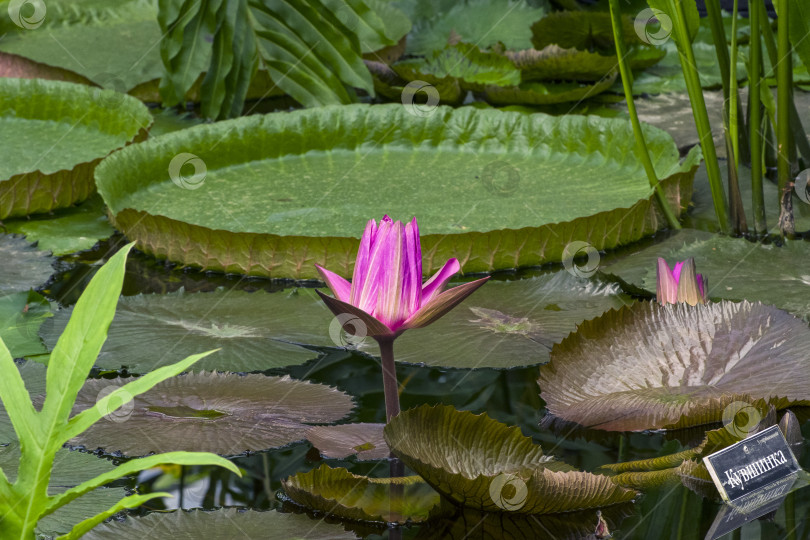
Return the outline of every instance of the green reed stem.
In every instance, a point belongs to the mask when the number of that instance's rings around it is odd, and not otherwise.
[[[762,151],[761,114],[762,110],[760,94],[762,79],[762,55],[761,42],[762,32],[761,9],[754,4],[762,3],[758,0],[753,0],[749,5],[750,29],[750,45],[748,74],[749,82],[749,135],[751,162],[752,201],[754,216],[754,228],[756,233],[763,234],[767,231],[762,177],[763,169]],[[766,87],[766,92],[770,90]]]
[[[712,137],[711,128],[688,30],[683,5],[680,0],[667,0],[668,10],[672,20],[675,39],[678,47],[679,57],[690,101],[702,151],[704,156],[715,211],[721,231],[725,233],[729,233],[728,207],[723,187],[716,150]]]
[[[795,516],[795,504],[794,493],[791,493],[786,496],[784,507],[785,515],[786,540],[796,540],[797,536],[797,528]]]
[[[778,63],[776,64],[777,78],[777,168],[780,205],[779,224],[783,235],[791,235],[795,233],[792,208],[790,168],[790,141],[791,137],[790,120],[790,99],[792,83],[792,73],[791,50],[788,25],[789,17],[789,0],[776,0],[777,11],[778,15],[777,40]]]
[[[633,99],[632,88],[632,75],[625,59],[626,53],[621,24],[621,14],[617,0],[609,0],[611,19],[614,39],[622,83],[636,143],[637,156],[644,168],[650,184],[654,189],[660,206],[670,227],[674,229],[681,229],[677,213],[671,208],[669,202],[657,176],[652,162],[649,153]]]

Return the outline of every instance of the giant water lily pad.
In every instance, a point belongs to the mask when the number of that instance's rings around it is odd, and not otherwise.
[[[47,352],[38,334],[38,330],[45,320],[52,316],[49,301],[34,291],[28,291],[4,296],[0,296],[0,338],[13,357],[18,358],[42,354]]]
[[[125,148],[106,159],[95,173],[99,189],[111,211],[114,224],[148,253],[187,265],[228,272],[277,277],[316,278],[315,262],[345,276],[351,275],[355,253],[367,219],[383,210],[398,219],[418,215],[422,236],[423,270],[431,273],[449,257],[458,257],[466,273],[560,261],[565,247],[575,239],[602,249],[633,241],[665,225],[641,164],[635,159],[632,129],[624,120],[576,116],[556,117],[494,110],[435,108],[425,117],[400,104],[328,107],[250,117],[195,127]],[[645,128],[647,142],[666,192],[675,205],[685,206],[699,154],[695,150],[681,165],[675,145],[662,130]]]
[[[383,437],[384,424],[370,423],[357,423],[329,426],[313,426],[306,434],[307,438],[324,458],[341,459],[354,455],[360,460],[367,460],[384,459],[389,457],[390,451]]]
[[[709,279],[708,295],[712,298],[719,299],[760,301],[786,310],[798,316],[810,321],[810,269],[806,262],[810,254],[810,243],[800,240],[788,240],[781,246],[725,237],[700,231],[684,230],[661,243],[636,253],[625,260],[605,268],[605,272],[616,275],[624,281],[652,293],[656,290],[656,280],[655,259],[663,256],[669,263],[694,257],[698,271]]]
[[[36,532],[44,537],[53,537],[70,532],[73,526],[111,507],[128,494],[124,488],[106,488],[102,487],[89,492],[42,519],[38,522]],[[63,449],[56,453],[48,491],[52,495],[63,492],[94,477],[110,471],[115,467],[110,461],[85,453]],[[18,442],[0,448],[0,468],[11,483],[16,480],[20,455]]]
[[[91,449],[102,448],[109,452],[120,452],[129,456],[135,456],[172,451],[207,451],[228,456],[282,446],[305,438],[308,424],[334,422],[346,416],[353,409],[353,400],[349,395],[328,386],[280,377],[208,373],[195,373],[173,378],[163,382],[114,411],[73,440],[71,444]],[[99,398],[129,381],[124,378],[110,380],[100,379],[87,381],[76,402],[75,412],[92,407]]]
[[[16,292],[24,291],[44,285],[54,272],[52,264],[54,259],[46,252],[38,250],[23,238],[16,235],[0,234],[0,296]]]
[[[210,512],[199,510],[192,511],[158,512],[140,518],[130,517],[123,521],[111,521],[96,527],[82,537],[87,540],[142,540],[146,538],[170,538],[176,540],[196,540],[202,538],[233,538],[238,533],[240,540],[266,540],[269,534],[276,538],[299,538],[304,537],[308,540],[353,540],[357,538],[353,533],[344,531],[341,526],[328,523],[320,519],[312,519],[304,515],[282,513],[275,511],[262,512],[229,508]]]
[[[459,306],[425,330],[417,332],[406,332],[396,340],[396,359],[400,361],[435,366],[465,368],[509,368],[546,362],[552,346],[573,331],[578,323],[596,316],[612,308],[618,308],[632,301],[617,285],[607,285],[574,276],[566,271],[533,278],[511,281],[491,281]]]
[[[300,289],[271,293],[259,291],[253,293],[220,289],[214,292],[189,293],[182,290],[173,293],[141,295],[119,298],[116,314],[96,364],[103,369],[119,369],[123,367],[134,373],[145,373],[177,361],[187,356],[219,348],[219,352],[201,360],[192,367],[193,371],[216,370],[239,372],[259,371],[307,362],[318,354],[289,342],[329,344],[329,323],[331,315],[312,289]],[[59,311],[42,329],[43,339],[49,348],[53,347],[66,326],[73,308]]]
[[[534,80],[560,80],[597,81],[619,68],[616,55],[604,55],[595,51],[581,50],[574,48],[565,49],[555,44],[549,44],[541,50],[533,49],[527,49],[519,51],[508,51],[506,55],[521,72],[523,81]],[[631,67],[638,68],[646,67],[663,57],[664,53],[658,49],[646,48],[634,48],[628,58]]]
[[[390,421],[384,431],[386,440],[394,453],[447,499],[457,505],[485,511],[509,511],[528,514],[557,513],[596,507],[628,501],[634,498],[635,492],[618,487],[606,477],[578,471],[569,465],[548,456],[516,427],[511,427],[491,419],[485,414],[477,415],[458,411],[450,406],[422,406],[401,413]]]
[[[0,219],[47,211],[68,206],[87,199],[95,190],[92,173],[96,165],[104,156],[134,140],[145,138],[151,118],[146,107],[134,98],[77,84],[35,79],[0,79],[0,145],[4,150],[4,158],[0,163]]]
[[[585,323],[551,351],[551,362],[541,367],[538,382],[550,416],[595,429],[625,431],[690,427],[720,421],[727,406],[736,401],[764,400],[779,409],[795,404],[810,404],[810,330],[804,322],[783,311],[757,303],[725,301],[695,306],[684,304],[662,306],[656,303],[641,303],[613,311]]]
[[[484,91],[484,97],[489,103],[502,105],[513,104],[536,105],[545,105],[572,102],[578,102],[595,96],[609,89],[617,77],[617,72],[612,72],[593,84],[574,82],[550,82],[528,81],[516,86],[504,87],[491,85],[486,87]]]
[[[413,476],[389,478],[374,478],[352,474],[344,468],[332,468],[324,464],[317,469],[304,473],[297,474],[283,481],[284,490],[293,501],[310,509],[341,518],[359,521],[380,521],[388,523],[420,522],[427,520],[433,510],[440,502],[439,494],[419,476]]]
[[[610,14],[603,11],[563,11],[551,13],[531,26],[532,42],[537,49],[542,49],[551,44],[555,44],[564,48],[575,48],[583,50],[589,50],[600,49],[610,51],[615,49]],[[621,21],[623,38],[627,43],[638,44],[642,43],[635,31],[632,18],[628,16],[624,16]]]

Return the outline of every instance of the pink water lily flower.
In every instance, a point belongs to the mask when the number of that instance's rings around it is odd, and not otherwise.
[[[699,303],[703,304],[707,303],[707,279],[700,274],[696,274],[694,258],[690,258],[685,261],[677,262],[671,271],[664,258],[658,258],[657,277],[657,301],[664,305],[669,304],[686,303],[693,306]]]
[[[488,280],[484,278],[443,291],[447,283],[461,268],[456,258],[449,259],[440,270],[422,284],[422,259],[419,233],[416,217],[406,225],[385,215],[378,225],[374,219],[369,221],[362,236],[351,283],[342,277],[320,266],[315,265],[323,279],[334,294],[334,298],[318,292],[334,315],[349,314],[360,319],[365,325],[366,335],[376,338],[394,338],[409,329],[423,327],[439,319]],[[353,332],[353,327],[347,324],[346,331]]]

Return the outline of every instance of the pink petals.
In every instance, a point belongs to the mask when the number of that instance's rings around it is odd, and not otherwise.
[[[685,303],[691,305],[706,304],[707,280],[700,274],[696,274],[694,257],[676,264],[671,272],[664,258],[659,258],[657,269],[657,301],[664,305],[668,304]]]

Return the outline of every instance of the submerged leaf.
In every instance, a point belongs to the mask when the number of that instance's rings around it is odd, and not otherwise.
[[[552,421],[555,417],[591,428],[616,431],[634,431],[688,427],[720,421],[727,406],[736,401],[749,402],[763,400],[780,409],[793,404],[810,404],[810,331],[802,321],[776,308],[745,302],[724,302],[693,306],[684,304],[663,306],[653,303],[641,303],[610,312],[585,323],[552,350],[550,363],[541,367],[538,381]]]
[[[139,456],[170,451],[207,451],[224,455],[234,455],[282,446],[305,438],[309,423],[324,423],[337,421],[346,416],[354,406],[350,396],[331,387],[282,377],[209,373],[202,372],[175,377],[159,384],[108,414],[69,443],[89,449],[103,448],[107,453],[119,452],[129,456]],[[126,378],[88,380],[76,401],[75,412],[88,408],[113,390],[129,382]]]
[[[394,453],[447,499],[456,505],[485,511],[536,514],[564,512],[608,505],[633,500],[635,492],[616,486],[606,477],[578,471],[569,465],[548,456],[516,427],[510,427],[489,418],[486,414],[476,415],[469,412],[460,412],[449,406],[425,406],[399,413],[384,429],[385,438]]]
[[[353,474],[343,468],[331,468],[324,464],[317,469],[304,473],[299,473],[286,479],[282,483],[287,494],[293,501],[310,509],[345,519],[360,521],[380,521],[388,523],[420,522],[427,520],[432,511],[440,502],[439,494],[418,476],[387,478],[372,478]]]
[[[342,459],[355,454],[358,460],[367,460],[384,459],[389,456],[390,451],[383,437],[383,430],[384,424],[366,423],[356,423],[331,426],[316,426],[309,429],[306,434],[307,438],[323,457],[331,459]]]

